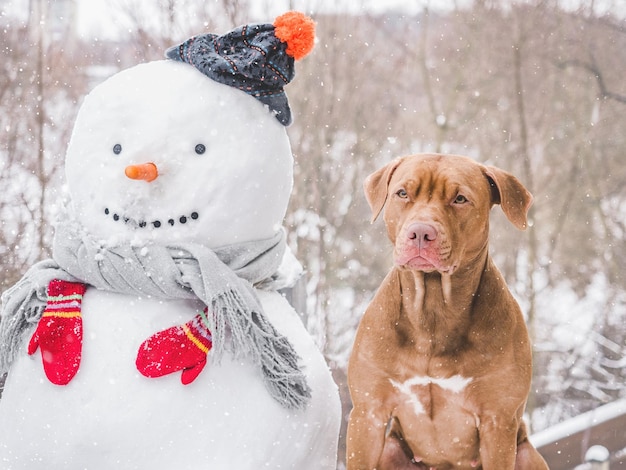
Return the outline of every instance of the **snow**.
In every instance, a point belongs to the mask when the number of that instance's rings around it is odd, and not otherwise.
[[[157,332],[189,321],[204,307],[198,301],[164,300],[106,292],[89,287],[82,301],[83,349],[79,371],[67,386],[54,386],[45,377],[39,352],[29,357],[25,349],[12,366],[0,403],[0,420],[11,425],[0,426],[0,467],[8,470],[69,469],[222,469],[295,468],[303,470],[335,469],[341,409],[338,391],[323,357],[295,311],[278,292],[256,291],[268,319],[293,344],[312,391],[311,401],[304,410],[285,409],[268,394],[257,366],[227,353],[219,364],[211,360],[194,382],[182,386],[179,373],[151,379],[141,376],[134,364],[140,343]],[[131,243],[147,256],[152,243],[194,242],[214,247],[273,236],[281,226],[291,191],[293,160],[285,129],[261,103],[239,91],[212,81],[187,64],[160,60],[124,70],[97,87],[87,96],[78,116],[66,157],[68,212],[58,223],[75,223],[104,245]],[[152,182],[125,177],[125,167],[150,162],[158,167],[158,177]],[[294,280],[302,268],[288,251],[280,270]],[[204,144],[206,152],[196,153],[197,144]]]
[[[585,462],[608,462],[610,457],[610,453],[606,447],[599,445],[594,445],[589,448],[585,454]]]
[[[621,415],[626,414],[626,400],[618,400],[570,419],[562,422],[543,431],[534,434],[529,438],[535,447],[542,447],[546,445],[557,441],[560,439],[585,430],[591,426],[595,426]]]
[[[76,377],[65,388],[53,385],[45,379],[39,355],[22,356],[12,369],[0,405],[1,420],[12,424],[0,428],[0,467],[7,469],[41,470],[55,468],[101,470],[114,468],[135,469],[186,469],[207,468],[228,470],[234,467],[243,469],[272,468],[335,469],[336,436],[338,431],[339,403],[334,385],[321,356],[298,316],[278,293],[259,292],[266,313],[276,328],[290,338],[305,366],[313,394],[312,403],[303,411],[290,411],[283,408],[268,395],[257,369],[251,364],[226,357],[220,365],[209,363],[193,384],[182,386],[179,373],[156,379],[146,379],[134,368],[138,345],[153,333],[188,320],[198,311],[199,305],[183,301],[160,302],[154,299],[135,298],[89,289],[83,301],[84,342],[81,366]]]

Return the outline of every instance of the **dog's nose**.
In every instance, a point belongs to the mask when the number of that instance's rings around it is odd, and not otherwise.
[[[421,247],[426,245],[430,242],[435,241],[438,235],[437,229],[433,226],[429,224],[425,223],[412,223],[407,229],[407,238],[417,245]]]

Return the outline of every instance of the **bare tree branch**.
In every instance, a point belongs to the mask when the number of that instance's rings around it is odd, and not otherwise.
[[[558,67],[564,69],[568,67],[574,67],[581,68],[591,73],[595,78],[599,88],[599,96],[603,99],[612,99],[621,103],[626,104],[626,96],[610,91],[607,86],[603,75],[592,54],[591,57],[591,62],[588,62],[577,59],[573,59],[556,63]]]

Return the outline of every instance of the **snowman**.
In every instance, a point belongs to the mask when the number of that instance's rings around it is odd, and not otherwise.
[[[292,187],[293,160],[285,128],[292,120],[283,86],[294,77],[294,61],[311,51],[314,37],[314,22],[298,12],[288,12],[269,24],[244,25],[222,36],[208,34],[195,37],[167,51],[167,59],[139,65],[114,75],[88,94],[79,112],[66,156],[67,201],[56,225],[52,259],[36,263],[15,286],[4,294],[0,331],[0,371],[9,371],[0,406],[0,468],[5,469],[278,469],[335,469],[340,416],[339,394],[323,358],[292,307],[278,291],[294,284],[302,269],[286,246],[282,222]]]

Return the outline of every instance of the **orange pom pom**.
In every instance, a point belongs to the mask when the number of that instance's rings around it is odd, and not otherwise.
[[[287,44],[286,53],[296,60],[303,58],[313,49],[315,36],[315,22],[309,17],[300,12],[290,11],[277,17],[273,24],[275,28],[275,36],[282,42]]]

